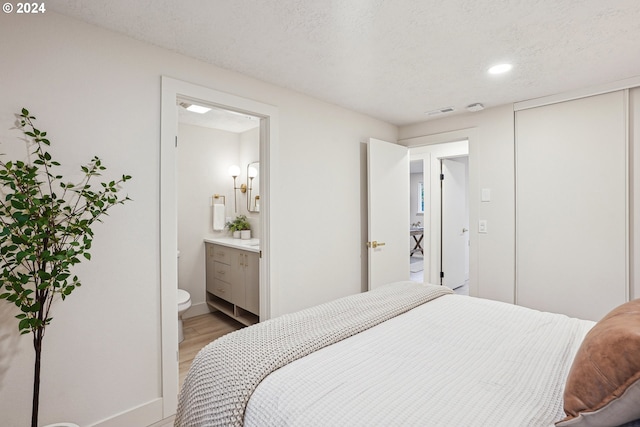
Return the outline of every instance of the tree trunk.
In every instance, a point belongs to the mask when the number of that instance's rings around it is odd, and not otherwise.
[[[38,427],[38,421],[39,400],[40,380],[41,355],[44,327],[37,329],[34,333],[33,341],[35,353],[34,378],[33,392],[32,411],[31,427]]]

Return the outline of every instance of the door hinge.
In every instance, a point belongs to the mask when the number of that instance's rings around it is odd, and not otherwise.
[[[444,278],[444,272],[440,272],[440,278]]]
[[[444,174],[440,174],[440,180],[443,181],[444,179]]]
[[[178,138],[179,137],[175,136],[175,145],[176,149],[178,145]]]

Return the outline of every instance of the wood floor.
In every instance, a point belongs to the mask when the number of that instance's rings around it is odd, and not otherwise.
[[[182,320],[183,326],[184,340],[179,345],[179,384],[181,386],[192,362],[197,353],[206,345],[212,341],[228,333],[241,329],[244,325],[219,312],[215,312]]]

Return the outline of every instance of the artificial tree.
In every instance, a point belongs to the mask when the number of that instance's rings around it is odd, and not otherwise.
[[[24,107],[18,115],[18,124],[26,138],[30,152],[29,161],[0,161],[0,276],[0,298],[16,305],[22,312],[15,317],[19,320],[18,327],[21,334],[32,333],[35,356],[31,426],[37,427],[39,402],[42,345],[46,327],[51,321],[50,311],[53,301],[59,297],[63,300],[81,285],[79,278],[71,273],[72,267],[85,259],[91,260],[90,250],[93,238],[92,226],[115,205],[122,204],[131,199],[119,195],[120,185],[132,178],[126,174],[117,180],[95,182],[106,168],[97,156],[81,167],[82,175],[78,183],[67,182],[55,170],[60,166],[45,148],[51,146],[46,133],[34,127],[35,118]]]

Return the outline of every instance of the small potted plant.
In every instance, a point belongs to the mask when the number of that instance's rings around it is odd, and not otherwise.
[[[226,224],[227,227],[233,235],[234,238],[250,239],[251,233],[250,229],[250,225],[246,216],[244,215],[238,215],[234,220]]]

